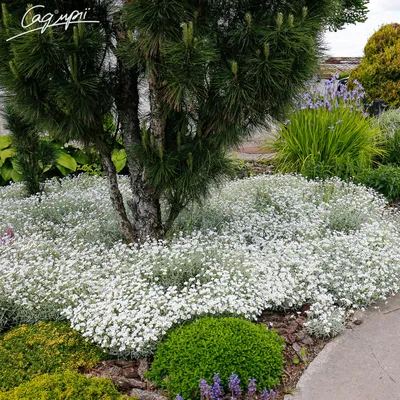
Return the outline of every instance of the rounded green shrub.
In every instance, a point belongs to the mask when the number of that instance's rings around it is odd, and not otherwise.
[[[219,373],[223,385],[227,386],[229,377],[233,373],[237,374],[240,380],[245,383],[251,379],[255,379],[259,390],[269,389],[278,384],[283,370],[283,340],[274,332],[269,330],[263,325],[257,325],[247,321],[235,318],[204,318],[193,323],[181,326],[171,331],[158,346],[152,366],[148,374],[148,378],[160,386],[168,389],[170,396],[179,394],[186,398],[193,396],[198,397],[199,379],[205,379],[211,382],[215,373]]]
[[[384,26],[374,34],[369,39],[364,51],[365,55],[358,67],[352,71],[349,85],[356,79],[363,85],[369,102],[380,99],[385,101],[386,104],[392,107],[400,107],[400,24],[395,23]]]
[[[89,343],[77,332],[71,329],[66,323],[58,322],[41,322],[35,325],[23,325],[7,332],[0,341],[0,391],[9,390],[41,374],[89,368],[94,366],[100,361],[107,358],[107,354],[97,347]]]
[[[67,372],[56,374],[45,374],[37,377],[32,380],[21,385],[7,392],[0,392],[0,400],[31,400],[35,399],[54,400],[114,400],[125,398],[120,395],[110,380],[102,378],[89,378],[74,372]]]

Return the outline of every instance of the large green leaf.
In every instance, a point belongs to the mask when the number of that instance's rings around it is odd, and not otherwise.
[[[74,158],[68,154],[62,151],[59,152],[59,157],[57,158],[56,163],[58,164],[57,167],[60,166],[65,168],[73,172],[75,172],[77,168],[77,164]]]
[[[23,179],[21,174],[19,173],[15,170],[13,170],[11,176],[11,178],[14,182],[18,183],[16,182],[22,182]]]
[[[0,150],[2,150],[8,148],[11,144],[12,140],[12,136],[10,135],[6,135],[4,136],[0,136]]]
[[[0,157],[1,161],[5,162],[8,158],[11,158],[14,154],[14,150],[10,148],[8,149],[7,149],[0,151]]]
[[[10,160],[14,170],[20,175],[24,174],[23,173],[23,170],[18,164],[15,159],[12,159]]]
[[[74,150],[71,155],[75,159],[77,163],[82,165],[89,164],[90,162],[90,157],[82,151],[80,150]]]
[[[64,167],[59,164],[56,164],[57,169],[62,173],[62,175],[66,177],[67,176],[71,173],[71,170],[68,169]]]
[[[1,169],[1,174],[3,178],[6,182],[10,181],[12,179],[12,175],[14,170],[11,164],[11,163],[8,162],[4,164]]]
[[[112,153],[112,160],[116,168],[117,172],[118,173],[122,171],[125,167],[127,163],[126,154],[125,150],[123,149],[117,150],[119,149],[114,149]]]

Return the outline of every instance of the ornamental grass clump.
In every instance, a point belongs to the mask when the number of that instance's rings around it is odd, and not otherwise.
[[[363,103],[364,93],[361,85],[350,91],[334,77],[323,87],[310,86],[297,102],[296,107],[289,120],[281,125],[276,139],[271,146],[276,155],[276,167],[282,173],[293,172],[299,173],[310,178],[324,178],[337,176],[343,179],[347,179],[362,170],[371,168],[376,158],[383,156],[385,152],[383,148],[384,139],[378,127],[368,118],[363,110]]]
[[[7,391],[42,374],[77,370],[81,368],[86,369],[94,366],[108,356],[102,350],[84,340],[80,334],[68,327],[67,323],[55,322],[41,322],[32,326],[22,325],[6,333],[0,341],[0,391]]]
[[[251,379],[256,379],[259,390],[270,389],[279,383],[279,379],[283,372],[283,340],[274,332],[269,330],[263,325],[256,325],[248,321],[234,318],[204,318],[193,323],[176,328],[168,334],[164,341],[158,347],[148,377],[158,385],[167,388],[171,396],[179,394],[185,398],[194,397],[199,398],[201,394],[205,397],[206,381],[210,381],[214,378],[214,384],[210,389],[208,399],[219,400],[223,394],[223,388],[233,384],[230,379],[233,370],[242,382],[247,382]],[[251,386],[244,384],[242,389],[253,390]],[[199,382],[203,380],[200,386],[201,392],[199,393]],[[235,391],[239,390],[236,384]],[[217,370],[219,375],[214,375]]]

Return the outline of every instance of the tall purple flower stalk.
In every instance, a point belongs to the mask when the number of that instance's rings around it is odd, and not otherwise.
[[[211,386],[209,385],[208,384],[206,380],[202,379],[201,379],[199,384],[201,397],[204,400],[209,400],[211,396]]]
[[[259,400],[272,400],[276,398],[276,392],[273,390],[272,389],[270,390],[264,389],[259,398]]]
[[[274,400],[276,397],[276,392],[273,390],[269,390],[265,389],[261,394],[257,395],[257,387],[255,379],[249,379],[248,390],[246,396],[242,392],[240,385],[240,379],[236,374],[232,373],[229,379],[228,384],[230,395],[229,400],[239,400],[243,399],[248,400]],[[205,379],[201,379],[199,383],[201,398],[203,400],[222,400],[225,398],[222,384],[218,373],[216,373],[213,378],[213,384],[211,387]],[[175,400],[183,400],[179,394]]]
[[[213,400],[221,400],[223,396],[223,389],[221,384],[221,380],[218,373],[217,372],[214,376],[213,381],[213,385],[211,388],[211,394],[210,399]]]
[[[240,380],[236,374],[232,374],[229,379],[229,390],[231,391],[232,397],[230,398],[235,399],[236,399],[240,396],[242,392],[240,386]]]
[[[306,109],[316,109],[323,108],[330,110],[340,107],[350,108],[355,111],[364,114],[364,108],[363,101],[365,97],[365,92],[361,84],[356,79],[354,82],[354,89],[349,89],[343,84],[338,81],[339,75],[335,74],[325,85],[318,85],[315,83],[309,83],[306,88],[306,89],[295,103],[295,111],[300,111]]]
[[[249,381],[248,388],[248,392],[246,398],[248,400],[252,400],[256,398],[257,392],[256,380],[254,379],[250,379]]]

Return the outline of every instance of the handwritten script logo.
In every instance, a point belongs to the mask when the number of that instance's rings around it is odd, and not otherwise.
[[[23,29],[28,29],[28,30],[10,38],[6,41],[10,41],[21,36],[28,34],[35,31],[41,31],[42,34],[45,33],[48,28],[58,26],[65,26],[66,31],[69,27],[69,26],[73,24],[92,23],[100,23],[100,21],[86,20],[88,12],[90,11],[90,8],[86,8],[85,11],[78,11],[76,10],[69,14],[62,14],[57,18],[56,16],[59,12],[56,10],[54,14],[48,13],[42,16],[41,14],[35,14],[32,18],[31,22],[27,23],[27,18],[34,9],[41,8],[45,8],[45,5],[38,5],[29,9],[24,15],[21,21],[21,25]],[[37,28],[29,29],[31,27],[36,24],[40,24],[41,26]]]

